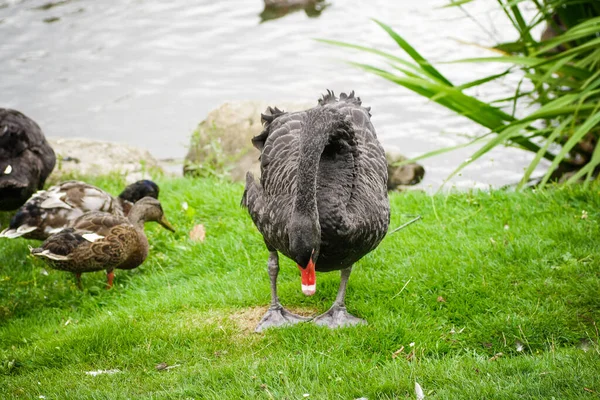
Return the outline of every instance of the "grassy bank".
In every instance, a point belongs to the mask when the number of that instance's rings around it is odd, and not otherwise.
[[[151,242],[151,257],[134,271],[117,271],[114,290],[104,291],[104,273],[83,274],[84,292],[78,291],[70,273],[43,269],[44,265],[28,256],[27,240],[0,242],[0,398],[117,398],[300,399],[306,394],[315,399],[375,399],[414,398],[414,381],[420,383],[428,399],[595,398],[600,397],[600,350],[597,324],[600,318],[600,192],[597,186],[591,189],[570,188],[517,194],[503,192],[454,194],[432,197],[418,192],[392,195],[392,228],[410,219],[409,214],[423,214],[423,220],[387,237],[377,249],[356,265],[350,280],[347,299],[349,311],[368,320],[370,325],[333,331],[308,324],[256,334],[251,332],[269,303],[266,249],[245,210],[238,207],[243,187],[210,180],[159,180],[165,213],[178,230],[175,235],[149,223],[146,230]],[[338,273],[319,274],[317,295],[309,298],[301,294],[299,273],[290,261],[281,259],[280,296],[284,306],[311,314],[325,311],[333,301],[339,281]],[[206,226],[205,242],[192,242],[187,234],[197,223]],[[92,181],[118,194],[122,182],[101,178]],[[115,369],[121,372],[91,376],[86,371]],[[175,368],[159,371],[154,366],[163,362]],[[8,216],[2,215],[0,221],[5,227]]]

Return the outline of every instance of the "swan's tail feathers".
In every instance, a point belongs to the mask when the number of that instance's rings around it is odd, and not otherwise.
[[[22,225],[15,229],[11,229],[9,228],[5,229],[1,232],[0,233],[0,237],[8,238],[11,239],[19,237],[31,232],[37,229],[37,227],[33,226],[26,225]]]
[[[270,123],[276,118],[280,116],[286,112],[276,107],[272,107],[268,106],[265,112],[266,113],[261,113],[261,123],[264,125]]]
[[[351,91],[349,94],[343,93],[345,92],[340,93],[339,99],[336,97],[333,91],[328,89],[326,94],[323,95],[321,99],[318,100],[319,105],[333,104],[339,102],[344,102],[353,104],[361,107],[362,102],[359,96],[355,96],[355,91]],[[366,111],[370,111],[370,107],[369,109]]]
[[[318,105],[323,105],[337,102],[337,98],[332,90],[327,89],[327,94],[324,94],[318,101]]]
[[[262,152],[265,143],[269,134],[269,133],[268,129],[264,129],[260,134],[252,138],[252,143],[255,148]],[[260,161],[260,157],[259,155],[259,159]]]
[[[273,122],[276,119],[286,112],[276,107],[267,107],[266,111],[261,114],[261,122],[263,125],[264,129],[259,135],[252,138],[252,143],[255,148],[262,152],[265,143],[269,134],[269,127]]]
[[[356,104],[354,105],[360,106],[362,103],[360,97],[356,96],[354,91],[351,91],[348,95],[345,93],[341,93],[340,96],[339,100],[342,101],[349,103]]]

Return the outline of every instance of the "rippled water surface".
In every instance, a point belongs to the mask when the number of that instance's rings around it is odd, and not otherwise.
[[[233,100],[302,101],[315,101],[326,88],[341,91],[355,90],[367,105],[372,106],[373,122],[384,144],[397,146],[406,156],[413,156],[442,147],[462,143],[467,139],[460,135],[481,132],[475,125],[399,87],[346,65],[341,60],[370,61],[367,56],[315,42],[312,38],[329,38],[394,49],[393,42],[369,18],[381,19],[396,29],[424,55],[434,61],[486,55],[486,50],[459,41],[491,43],[488,33],[457,9],[440,9],[446,0],[332,0],[320,16],[311,18],[302,10],[262,24],[259,15],[263,9],[262,0],[170,0],[123,0],[117,1],[69,0],[52,3],[34,0],[0,0],[0,105],[21,110],[38,122],[49,137],[84,137],[123,142],[148,149],[159,158],[184,157],[189,134],[208,112],[224,102]],[[453,183],[462,187],[497,185],[516,182],[530,156],[514,149],[501,149],[464,172]],[[512,32],[493,2],[479,1],[468,10],[496,40],[509,39]],[[473,149],[468,149],[423,161],[427,174],[423,185],[436,187]],[[446,64],[439,68],[458,84],[493,72],[489,66]],[[484,88],[483,96],[509,95],[513,82],[502,81]]]

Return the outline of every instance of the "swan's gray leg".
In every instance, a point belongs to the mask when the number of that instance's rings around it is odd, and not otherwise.
[[[277,251],[271,251],[269,256],[268,265],[268,270],[270,278],[271,288],[271,304],[269,309],[265,314],[255,329],[256,332],[260,332],[267,328],[298,323],[310,319],[292,313],[283,308],[279,301],[277,293],[277,278],[279,270],[278,255]]]
[[[350,326],[368,323],[364,320],[356,317],[348,313],[345,306],[345,297],[347,284],[352,268],[350,267],[345,269],[341,270],[341,278],[340,285],[336,299],[331,308],[326,312],[312,320],[318,325],[322,325],[334,328],[345,326]]]

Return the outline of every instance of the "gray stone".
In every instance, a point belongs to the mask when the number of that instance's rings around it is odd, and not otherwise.
[[[152,178],[152,176],[162,172],[159,162],[146,150],[119,143],[77,138],[47,138],[57,155],[56,166],[50,177],[55,182],[82,175],[94,175],[116,173],[124,175],[127,182],[132,183],[140,179]]]
[[[228,176],[235,181],[244,181],[247,170],[252,172],[257,176],[261,173],[258,162],[259,152],[251,145],[251,139],[262,131],[260,116],[270,104],[259,101],[246,101],[244,102],[229,102],[210,112],[192,135],[189,150],[184,162],[184,174],[203,176],[217,175],[222,176]],[[286,111],[296,111],[312,107],[315,104],[297,103],[277,103],[277,107]]]
[[[414,163],[409,163],[401,165],[394,165],[400,163],[405,162],[408,158],[399,153],[399,152],[394,146],[385,146],[386,156],[388,167],[388,190],[393,190],[397,189],[401,190],[406,186],[416,185],[422,180],[425,174],[425,170],[420,164]]]
[[[316,103],[304,103],[278,102],[271,104],[259,101],[227,102],[208,114],[205,120],[201,122],[191,138],[189,150],[184,162],[184,174],[188,175],[203,176],[217,175],[223,177],[228,177],[235,181],[244,181],[247,170],[253,172],[255,176],[260,176],[260,170],[258,160],[259,152],[251,145],[251,139],[262,131],[260,116],[270,104],[283,110],[293,112],[313,107]],[[421,181],[424,175],[423,167],[414,163],[396,167],[391,164],[407,159],[393,150],[388,153],[388,172],[390,176],[388,186],[389,190],[408,185],[413,185]]]

